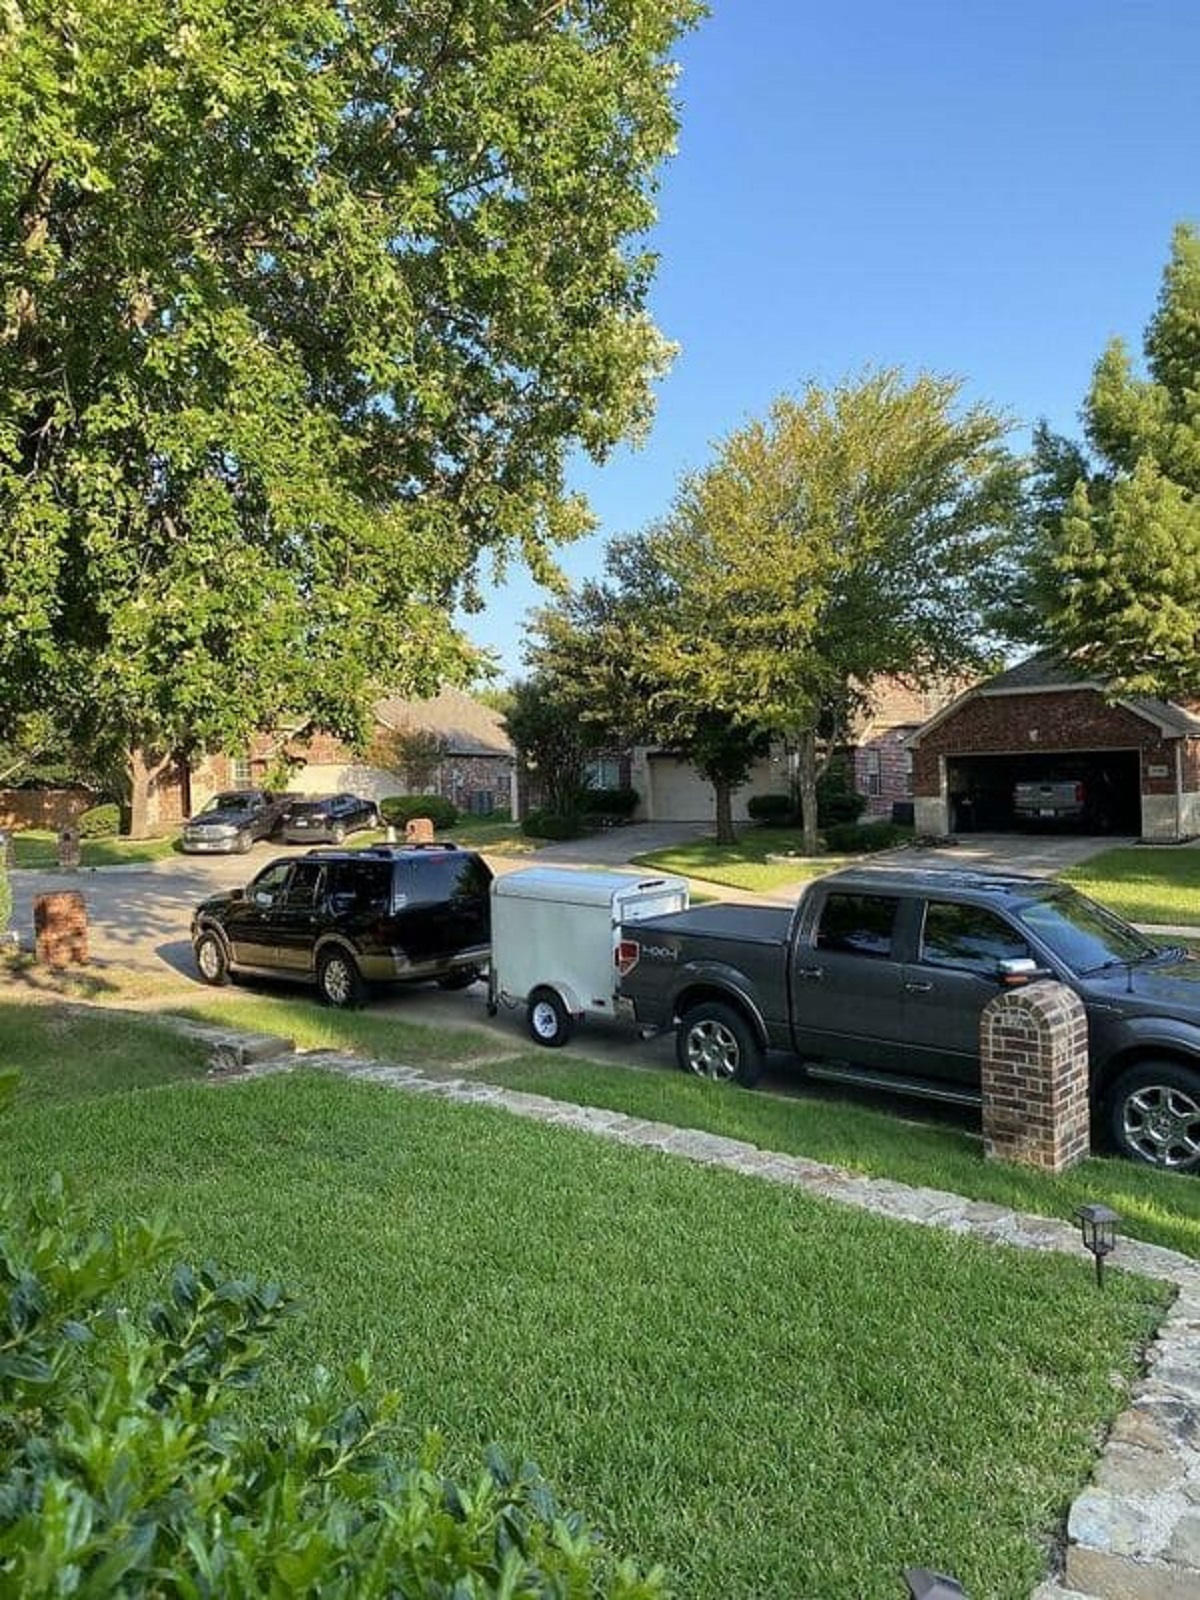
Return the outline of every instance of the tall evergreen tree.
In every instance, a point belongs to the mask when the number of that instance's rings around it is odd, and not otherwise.
[[[1086,434],[1099,468],[1079,478],[1063,512],[1053,559],[1060,586],[1049,613],[1050,632],[1063,651],[1121,691],[1187,698],[1200,696],[1200,238],[1190,226],[1177,228],[1156,311],[1145,335],[1146,376],[1137,375],[1124,344],[1115,340],[1099,360],[1085,405]]]

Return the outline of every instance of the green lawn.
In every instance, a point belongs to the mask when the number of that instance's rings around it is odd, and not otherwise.
[[[121,1090],[146,1088],[204,1075],[211,1051],[202,1044],[181,1039],[172,1030],[148,1019],[76,1014],[53,1004],[26,1004],[0,1001],[0,1071],[16,1069],[20,1076],[17,1104],[21,1106],[89,1099]]]
[[[706,881],[760,893],[826,874],[859,858],[838,855],[802,856],[802,838],[798,830],[747,827],[738,833],[736,846],[719,846],[714,838],[700,839],[635,857],[636,863]],[[786,858],[768,861],[768,856]]]
[[[667,1563],[688,1600],[791,1594],[831,1600],[894,1600],[905,1563],[953,1570],[974,1596],[1024,1600],[1043,1574],[1068,1501],[1088,1475],[1097,1438],[1123,1401],[1113,1371],[1132,1375],[1134,1353],[1161,1313],[1162,1293],[1117,1273],[1099,1296],[1084,1262],[1013,1252],[828,1206],[787,1189],[506,1116],[306,1074],[226,1088],[186,1085],[18,1108],[6,1118],[5,1171],[22,1188],[62,1166],[97,1219],[118,1220],[164,1207],[182,1230],[190,1256],[282,1279],[304,1297],[308,1315],[283,1331],[253,1406],[260,1415],[289,1404],[316,1362],[340,1370],[359,1347],[373,1345],[379,1380],[403,1387],[413,1431],[435,1425],[449,1441],[449,1470],[463,1471],[488,1439],[535,1458],[565,1498],[606,1527],[616,1548]],[[92,1059],[72,1038],[69,1070]]]
[[[81,859],[83,867],[145,863],[162,859],[178,852],[178,839],[133,840],[118,838],[82,841]],[[57,833],[51,830],[26,830],[13,832],[14,864],[17,868],[36,869],[55,869],[58,865]]]
[[[411,1064],[451,1064],[503,1052],[485,1035],[465,1029],[457,1030],[405,1021],[393,1012],[335,1010],[303,995],[267,996],[239,989],[198,996],[191,996],[169,1008],[179,1015],[247,1030],[281,1035],[291,1039],[299,1049],[354,1052]]]
[[[1200,926],[1200,848],[1140,845],[1109,850],[1061,874],[1062,878],[1130,920],[1141,923]]]
[[[825,1085],[795,1096],[714,1084],[671,1070],[636,1071],[539,1051],[480,1069],[479,1077],[509,1087],[745,1140],[762,1148],[805,1156],[874,1177],[945,1190],[1039,1214],[1067,1218],[1085,1201],[1105,1201],[1120,1213],[1126,1234],[1200,1257],[1200,1179],[1163,1173],[1120,1160],[1096,1157],[1059,1176],[984,1160],[980,1136],[959,1127],[910,1120],[882,1096],[872,1105],[838,1097]]]

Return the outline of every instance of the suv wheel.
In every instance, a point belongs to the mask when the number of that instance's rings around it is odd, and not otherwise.
[[[200,976],[205,983],[214,986],[222,986],[228,983],[230,978],[228,963],[224,947],[217,935],[209,930],[198,935],[194,943],[194,956]]]
[[[527,1018],[528,1030],[532,1038],[537,1044],[550,1048],[560,1047],[567,1042],[573,1030],[573,1020],[558,994],[548,987],[541,987],[532,992],[529,999]]]
[[[680,1021],[676,1036],[676,1053],[679,1066],[694,1075],[724,1082],[735,1082],[746,1087],[754,1086],[761,1075],[764,1063],[762,1047],[747,1020],[732,1007],[715,1001],[705,1001],[690,1009]]]
[[[364,985],[356,963],[351,955],[339,948],[324,951],[318,961],[316,974],[318,990],[323,1000],[332,1007],[342,1009],[352,1008],[361,1003],[364,995]]]
[[[1174,1171],[1187,1172],[1200,1170],[1200,1073],[1172,1062],[1146,1062],[1123,1073],[1114,1086],[1108,1098],[1108,1131],[1117,1150],[1129,1159]]]
[[[335,845],[339,845],[344,842],[346,835],[346,829],[344,825],[340,823],[335,823],[330,830],[330,840]]]

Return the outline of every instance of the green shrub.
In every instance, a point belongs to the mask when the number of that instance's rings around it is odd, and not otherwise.
[[[823,835],[826,849],[838,853],[863,853],[889,849],[911,837],[911,830],[884,820],[861,823],[852,822],[836,824],[823,829]]]
[[[323,1600],[380,1600],[384,1596],[612,1600],[658,1600],[665,1592],[661,1571],[641,1576],[629,1562],[615,1563],[580,1516],[560,1511],[533,1467],[512,1468],[493,1450],[476,1480],[461,1489],[439,1473],[439,1441],[431,1434],[414,1463],[390,1455],[399,1405],[394,1393],[373,1397],[365,1359],[349,1369],[350,1403],[337,1401],[327,1374],[319,1374],[291,1420],[272,1432],[237,1421],[232,1401],[255,1376],[267,1337],[293,1305],[278,1287],[224,1280],[214,1268],[175,1267],[162,1301],[134,1314],[129,1284],[175,1245],[161,1223],[89,1235],[72,1218],[59,1181],[27,1207],[0,1195],[0,1591],[29,1600],[70,1594],[173,1600],[220,1596],[319,1596]]]
[[[747,808],[749,817],[754,821],[768,827],[780,827],[793,826],[798,820],[797,805],[789,793],[767,793],[753,796],[748,801]]]
[[[581,818],[576,815],[562,815],[543,810],[535,810],[528,813],[522,822],[522,831],[526,836],[550,840],[566,840],[579,837],[585,831]]]
[[[600,816],[625,820],[632,816],[639,802],[638,791],[629,787],[583,789],[579,799],[580,809],[585,816]]]
[[[840,759],[833,761],[817,781],[818,826],[823,829],[831,825],[857,822],[867,805],[867,798],[853,789],[852,775],[845,762]]]
[[[115,837],[120,831],[120,807],[115,803],[104,803],[85,810],[79,817],[75,825],[82,839],[98,839]]]
[[[459,818],[459,812],[452,802],[439,795],[416,795],[390,796],[380,802],[379,811],[387,825],[402,828],[413,818],[426,817],[430,819],[437,831],[453,827]]]

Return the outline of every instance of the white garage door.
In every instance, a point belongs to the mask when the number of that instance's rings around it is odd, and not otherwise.
[[[715,794],[712,786],[687,762],[673,756],[651,755],[647,763],[650,791],[650,804],[645,808],[652,821],[700,821],[715,824]],[[768,760],[756,764],[749,783],[734,792],[731,812],[736,823],[748,820],[747,803],[754,794],[768,792],[773,787],[782,788],[777,769]]]

